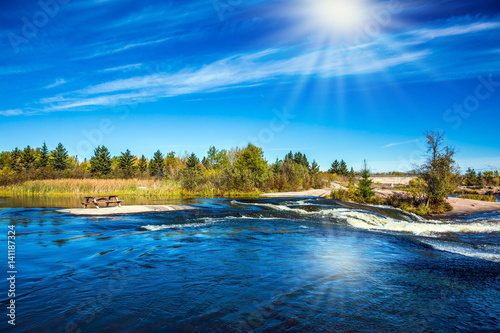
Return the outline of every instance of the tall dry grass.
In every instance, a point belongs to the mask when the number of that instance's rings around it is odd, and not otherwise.
[[[71,196],[80,197],[96,195],[108,195],[113,194],[125,197],[156,198],[175,198],[198,197],[219,197],[223,196],[234,197],[244,197],[257,196],[260,192],[228,192],[213,188],[209,188],[205,189],[201,192],[188,192],[182,189],[181,185],[178,181],[170,180],[165,181],[137,179],[54,179],[52,180],[41,180],[27,181],[21,184],[9,185],[0,187],[0,197],[66,197]]]

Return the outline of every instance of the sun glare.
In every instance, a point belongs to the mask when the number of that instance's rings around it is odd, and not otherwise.
[[[305,19],[309,21],[314,28],[324,33],[335,35],[348,35],[352,33],[365,21],[365,0],[307,0],[303,2],[303,10],[302,14],[306,16]]]

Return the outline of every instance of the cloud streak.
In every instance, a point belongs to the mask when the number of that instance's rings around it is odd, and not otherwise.
[[[382,148],[387,148],[396,146],[403,145],[411,143],[413,143],[421,141],[421,139],[412,139],[414,140],[403,141],[405,142],[391,143],[381,147]]]

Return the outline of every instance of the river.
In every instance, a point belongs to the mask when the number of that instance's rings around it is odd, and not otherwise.
[[[0,222],[3,234],[7,235],[8,225],[14,225],[16,233],[16,325],[11,331],[26,332],[268,332],[359,332],[409,332],[446,331],[491,332],[500,330],[500,214],[492,213],[445,220],[428,220],[388,207],[372,207],[318,198],[291,199],[202,199],[181,202],[197,206],[197,210],[118,216],[78,217],[56,212],[53,207],[68,207],[60,202],[42,205],[0,198]],[[7,256],[1,260],[3,313],[0,330],[9,327],[6,307],[8,303]]]

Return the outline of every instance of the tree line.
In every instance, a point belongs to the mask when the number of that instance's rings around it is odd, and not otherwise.
[[[281,191],[324,187],[333,179],[334,175],[355,175],[352,167],[350,173],[346,172],[347,166],[345,162],[333,162],[341,167],[337,169],[331,169],[327,172],[321,172],[317,161],[310,162],[305,154],[291,151],[273,163],[266,161],[262,148],[249,143],[245,148],[219,149],[211,146],[201,161],[194,153],[179,157],[175,152],[170,152],[165,155],[159,150],[150,158],[135,155],[128,149],[117,156],[112,156],[108,148],[102,145],[95,148],[93,156],[80,162],[77,157],[71,156],[61,142],[51,151],[45,143],[40,148],[34,148],[28,146],[21,150],[17,148],[9,152],[0,152],[0,186],[31,180],[65,178],[113,178],[126,179],[135,178],[179,181],[186,190],[193,191],[214,188],[225,190],[247,191],[260,190],[277,190]]]

